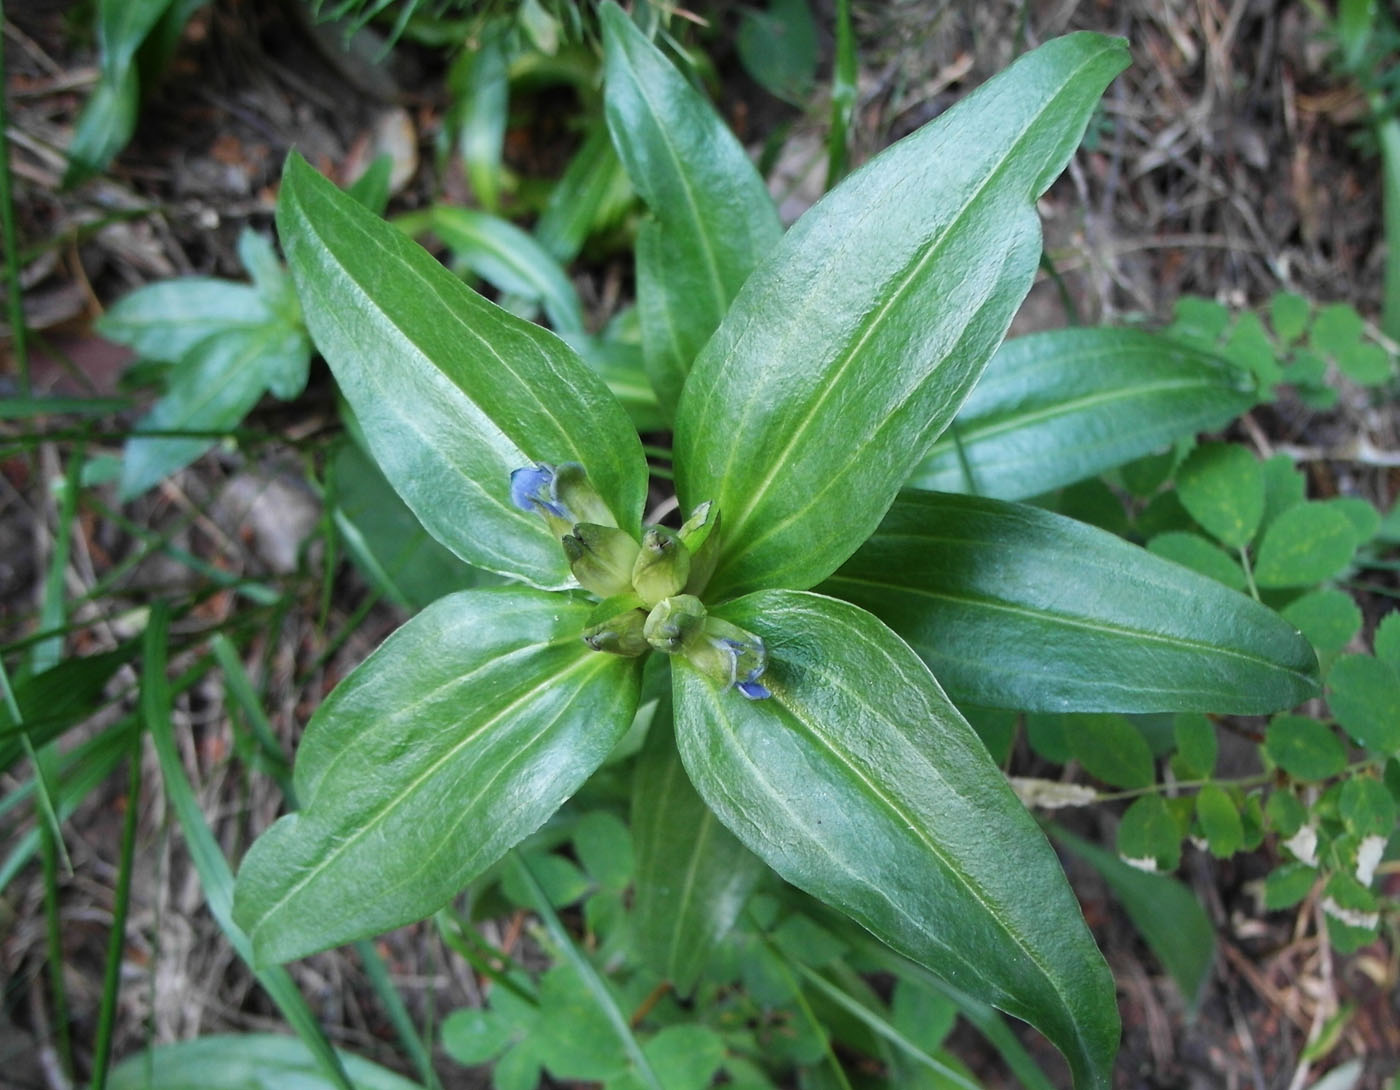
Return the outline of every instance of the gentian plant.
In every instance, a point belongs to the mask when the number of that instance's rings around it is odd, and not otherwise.
[[[643,526],[650,474],[637,432],[598,374],[556,335],[496,307],[293,155],[287,164],[277,222],[308,325],[386,476],[432,534],[464,560],[513,581],[445,596],[400,628],[321,704],[297,753],[295,787],[302,804],[253,844],[238,875],[235,912],[262,963],[279,962],[431,914],[547,820],[604,761],[635,720],[648,660],[670,672],[670,695],[651,718],[653,738],[668,739],[719,832],[638,848],[637,907],[640,948],[684,992],[709,948],[733,922],[757,873],[749,854],[956,986],[1036,1025],[1066,1056],[1078,1086],[1108,1086],[1119,1033],[1113,983],[1052,849],[932,670],[976,703],[1047,710],[1264,710],[1292,705],[1316,691],[1316,659],[1298,632],[1260,604],[1094,529],[1025,505],[900,489],[973,387],[1034,278],[1042,247],[1035,203],[1074,152],[1101,92],[1127,62],[1124,42],[1087,33],[1051,41],[844,180],[783,235],[764,185],[714,112],[614,4],[604,5],[608,125],[634,186],[652,213],[638,236],[638,286],[648,378],[674,425],[674,476],[683,525]]]

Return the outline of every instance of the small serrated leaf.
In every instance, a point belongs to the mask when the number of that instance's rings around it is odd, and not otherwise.
[[[1136,867],[1166,873],[1173,872],[1180,863],[1182,831],[1163,799],[1159,795],[1151,794],[1138,799],[1125,812],[1119,826],[1116,844],[1119,856],[1126,862]]]
[[[1218,751],[1218,744],[1213,723],[1202,714],[1181,714],[1174,717],[1173,732],[1176,745],[1176,764],[1183,774],[1190,778],[1207,778],[1214,772]]]
[[[1369,776],[1357,776],[1347,781],[1342,787],[1339,800],[1338,811],[1349,831],[1359,838],[1374,836],[1389,838],[1396,830],[1397,804],[1381,781]]]
[[[1290,775],[1302,780],[1322,780],[1341,773],[1346,763],[1345,748],[1332,730],[1316,719],[1291,714],[1276,716],[1267,730],[1265,750],[1271,760]]]
[[[1285,619],[1299,628],[1320,653],[1330,653],[1342,650],[1360,629],[1363,618],[1360,610],[1349,594],[1334,588],[1324,588],[1304,595],[1285,606],[1280,612]]]
[[[1378,624],[1374,634],[1373,645],[1376,658],[1386,663],[1393,669],[1400,673],[1400,610],[1387,614]]]
[[[1247,584],[1244,574],[1238,563],[1219,547],[1198,534],[1181,531],[1172,531],[1152,537],[1147,546],[1150,552],[1207,576],[1235,590],[1243,591]]]
[[[1348,346],[1336,354],[1338,368],[1349,378],[1362,386],[1377,386],[1387,381],[1392,373],[1391,356],[1379,345],[1368,341]]]
[[[1065,717],[1064,729],[1074,755],[1091,775],[1113,786],[1128,789],[1148,787],[1154,782],[1154,764],[1151,751],[1141,732],[1127,719],[1120,715],[1072,715]]]
[[[1243,847],[1244,831],[1238,807],[1227,791],[1214,783],[1202,786],[1196,797],[1196,815],[1203,831],[1211,854],[1217,858],[1229,858]]]
[[[1400,750],[1400,673],[1388,663],[1369,656],[1346,655],[1335,663],[1328,677],[1328,704],[1337,720],[1359,744],[1378,753],[1393,754]]]
[[[1265,813],[1273,830],[1282,838],[1290,838],[1299,830],[1306,821],[1308,816],[1307,810],[1298,798],[1288,789],[1274,789],[1270,794],[1265,807]]]
[[[1310,892],[1318,877],[1317,869],[1297,861],[1293,861],[1281,865],[1267,876],[1264,883],[1264,904],[1267,909],[1275,911],[1295,906]]]
[[[1356,344],[1364,332],[1364,321],[1353,307],[1345,303],[1334,303],[1323,307],[1318,311],[1309,334],[1309,342],[1319,350],[1337,358]]]
[[[1310,307],[1308,301],[1302,296],[1289,292],[1277,292],[1270,301],[1270,319],[1275,335],[1285,344],[1290,344],[1301,337],[1306,328],[1310,315]]]
[[[1177,486],[1182,502],[1195,520],[1225,545],[1238,548],[1248,543],[1258,527],[1264,511],[1264,491],[1263,476],[1259,463],[1247,449],[1237,444],[1211,443],[1197,447],[1178,470]]]
[[[1260,587],[1297,587],[1318,582],[1338,574],[1351,560],[1356,544],[1355,526],[1345,513],[1324,503],[1308,502],[1284,510],[1265,532],[1260,544],[1254,575]]]

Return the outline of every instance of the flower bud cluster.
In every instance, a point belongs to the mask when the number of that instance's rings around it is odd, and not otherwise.
[[[772,695],[760,680],[767,666],[766,650],[761,638],[709,614],[698,596],[714,570],[718,545],[718,512],[712,503],[701,504],[678,532],[661,526],[646,527],[640,543],[620,527],[578,463],[566,463],[556,467],[541,463],[511,472],[511,499],[519,508],[541,515],[558,537],[573,574],[583,588],[602,598],[582,636],[593,650],[634,657],[652,650],[685,657],[692,666],[752,700]]]

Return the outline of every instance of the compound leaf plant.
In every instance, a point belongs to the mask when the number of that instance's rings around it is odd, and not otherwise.
[[[1301,635],[1264,607],[1094,529],[999,500],[950,501],[901,488],[971,391],[1033,279],[1042,247],[1035,203],[1075,150],[1100,94],[1127,62],[1122,41],[1086,33],[1052,40],[847,178],[781,237],[745,251],[724,230],[773,222],[757,176],[729,184],[725,202],[702,190],[715,161],[751,171],[712,110],[614,4],[603,5],[611,135],[656,219],[644,227],[650,363],[674,404],[675,476],[683,526],[642,526],[649,472],[638,435],[600,377],[558,337],[489,303],[394,228],[344,195],[294,153],[286,166],[277,224],[307,322],[384,474],[433,535],[464,560],[513,581],[445,596],[401,627],[326,700],[311,721],[295,763],[300,812],[283,817],[250,848],[237,879],[235,913],[262,964],[282,961],[426,917],[547,821],[606,759],[637,713],[644,662],[659,655],[671,674],[675,750],[707,811],[734,835],[646,844],[645,859],[672,857],[716,892],[688,890],[667,945],[690,961],[733,920],[753,867],[727,865],[741,844],[785,879],[851,917],[900,953],[1042,1030],[1066,1057],[1079,1087],[1108,1087],[1119,1031],[1112,980],[1052,849],[928,666],[948,660],[981,703],[1020,707],[1042,673],[1054,709],[1253,711],[1290,706],[1316,692],[1316,662]],[[713,331],[692,360],[677,346],[697,343],[693,314],[683,337],[667,337],[666,316],[685,304],[688,283],[701,284]],[[650,744],[641,770],[667,768],[665,752]],[[1010,684],[976,684],[978,661]],[[670,722],[652,725],[658,745],[672,746]],[[656,916],[657,890],[636,893]]]

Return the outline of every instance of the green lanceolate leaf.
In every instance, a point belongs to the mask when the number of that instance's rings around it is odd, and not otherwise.
[[[764,867],[720,822],[697,795],[682,766],[669,720],[661,717],[652,726],[636,770],[632,804],[632,824],[635,846],[636,870],[632,920],[638,952],[652,970],[670,981],[680,995],[689,995],[713,947],[732,927]]]
[[[615,146],[633,184],[655,218],[642,227],[637,242],[637,281],[647,367],[663,408],[673,411],[691,363],[719,324],[754,266],[776,243],[782,231],[772,200],[741,145],[712,107],[645,37],[615,3],[602,8],[606,60],[606,115]]]
[[[431,534],[469,563],[550,588],[571,582],[562,551],[543,520],[510,505],[510,471],[533,462],[581,462],[621,526],[636,525],[645,494],[647,471],[636,434],[598,376],[555,336],[489,303],[392,227],[360,207],[294,154],[288,161],[278,212],[279,229],[312,334],[361,424],[371,451],[390,481]]]
[[[1177,985],[1189,1008],[1195,1010],[1214,958],[1215,945],[1213,926],[1194,894],[1187,886],[1167,876],[1150,873],[1128,865],[1113,855],[1056,826],[1049,830],[1054,840],[1093,866],[1104,879],[1139,931]]]
[[[1035,1024],[1066,1054],[1079,1086],[1106,1087],[1119,1035],[1112,978],[1094,945],[1055,855],[973,732],[911,650],[874,618],[851,605],[805,592],[761,591],[715,612],[767,642],[769,699],[751,701],[720,687],[678,659],[674,667],[677,742],[686,768],[704,800],[741,840],[790,882],[846,913],[898,951],[945,977],[951,984]]]
[[[103,169],[130,138],[135,127],[140,101],[140,82],[134,61],[137,51],[171,5],[171,0],[102,0],[98,8],[98,36],[102,54],[102,73],[92,97],[84,108],[68,151],[69,164],[62,183],[66,186],[77,184]]]
[[[582,309],[576,290],[559,264],[534,238],[508,221],[478,210],[437,204],[428,213],[428,226],[448,248],[474,272],[502,291],[522,296],[541,304],[555,331],[561,334],[580,334],[584,332]]]
[[[235,429],[258,402],[271,378],[306,364],[310,351],[305,329],[274,319],[265,325],[217,332],[194,344],[173,367],[169,389],[137,424],[137,432],[214,433]],[[119,495],[124,500],[134,497],[192,461],[214,444],[218,435],[137,435],[129,439],[124,447]]]
[[[677,415],[677,487],[685,508],[713,498],[723,513],[723,546],[711,594],[729,595],[764,586],[808,587],[828,575],[873,531],[901,485],[968,395],[1033,280],[1042,248],[1034,202],[1073,153],[1099,94],[1128,59],[1123,41],[1079,33],[1046,44],[847,178],[799,220],[749,280],[691,371]]]
[[[535,238],[556,260],[566,263],[577,257],[590,235],[617,222],[634,201],[634,195],[630,183],[613,147],[605,124],[600,119],[590,129],[582,145],[554,187],[534,229]]]
[[[1209,579],[1154,556],[1103,531],[1030,507],[977,498],[911,491],[901,495],[873,537],[823,587],[872,611],[912,645],[955,699],[978,705],[1038,711],[1200,711],[1256,714],[1293,706],[1317,693],[1318,666],[1313,651],[1301,634],[1267,608]]]
[[[114,1070],[106,1086],[111,1090],[250,1090],[254,1088],[295,1087],[299,1090],[332,1090],[337,1084],[325,1075],[310,1049],[300,1039],[284,1034],[239,1034],[203,1037],[159,1046],[133,1055]],[[420,1090],[419,1084],[360,1057],[341,1052],[338,1056],[356,1090]]]
[[[329,697],[313,717],[297,756],[294,786],[304,809],[281,819],[250,848],[239,874],[234,915],[251,936],[259,964],[282,961],[422,918],[446,903],[461,887],[543,823],[600,763],[632,720],[639,689],[639,661],[591,652],[579,637],[592,606],[586,602],[518,587],[470,590],[441,599],[397,631]]]
[[[1139,329],[1061,329],[1018,338],[1001,345],[954,421],[912,475],[909,485],[929,490],[970,493],[1010,500],[1030,498],[1150,453],[1184,435],[1218,428],[1256,403],[1252,382],[1220,357]]]
[[[223,333],[233,329],[251,330],[273,324],[277,318],[268,302],[254,286],[212,278],[192,277],[161,281],[146,286],[124,297],[99,319],[96,329],[106,338],[128,346],[144,359],[169,362],[178,361],[197,343],[215,333]]]

